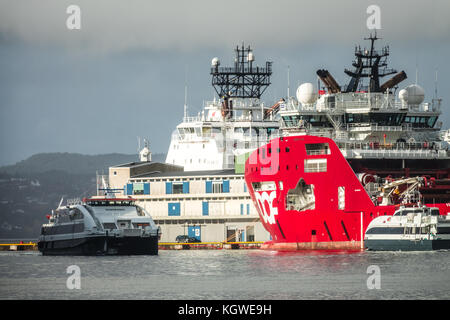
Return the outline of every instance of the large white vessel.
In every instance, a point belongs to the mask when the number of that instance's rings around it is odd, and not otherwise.
[[[212,59],[211,73],[212,77],[212,83],[220,99],[206,102],[202,111],[195,117],[187,116],[186,111],[182,122],[178,125],[173,133],[167,156],[166,162],[175,165],[183,166],[185,171],[231,169],[235,168],[236,157],[254,150],[258,147],[265,144],[278,135],[279,122],[274,117],[273,111],[285,102],[281,100],[271,107],[266,107],[260,99],[262,94],[270,84],[271,62],[266,62],[264,67],[255,66],[255,57],[251,48],[242,46],[235,49],[235,62],[234,67],[221,67],[219,58]]]
[[[425,91],[416,83],[410,84],[401,89],[397,86],[408,77],[404,71],[399,72],[388,67],[387,59],[390,53],[389,46],[384,47],[380,50],[376,49],[375,42],[379,39],[376,34],[365,39],[371,43],[368,48],[355,47],[354,70],[345,69],[345,73],[351,78],[347,86],[340,86],[327,70],[321,69],[317,71],[319,87],[321,82],[326,86],[317,88],[311,83],[304,83],[297,88],[297,99],[289,97],[278,113],[281,119],[280,130],[282,136],[305,135],[328,137],[334,140],[354,171],[358,174],[366,188],[376,192],[379,186],[386,182],[385,178],[426,177],[436,179],[438,185],[449,185],[450,160],[449,145],[442,137],[441,131],[442,123],[438,119],[441,114],[441,100],[436,96],[429,102],[425,102]],[[430,201],[448,201],[448,196],[436,188],[435,192],[423,194]],[[394,75],[382,83],[381,78]]]

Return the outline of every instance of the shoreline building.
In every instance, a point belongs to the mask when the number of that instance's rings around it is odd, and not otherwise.
[[[203,242],[214,242],[265,241],[270,240],[270,236],[261,223],[257,212],[248,193],[243,174],[237,170],[232,169],[199,171],[182,171],[182,167],[167,164],[148,161],[141,161],[114,166],[109,168],[109,187],[126,196],[130,196],[135,199],[137,203],[150,213],[156,225],[160,226],[162,231],[161,242],[174,242],[179,235],[186,235],[197,239]]]

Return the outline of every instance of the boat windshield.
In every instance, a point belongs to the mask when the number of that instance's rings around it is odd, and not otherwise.
[[[437,208],[432,208],[431,211],[431,215],[434,216],[439,216],[439,209]]]
[[[408,210],[402,209],[397,211],[394,214],[394,216],[405,216],[409,214],[410,213],[412,213],[421,212],[416,210],[410,209]]]
[[[437,208],[417,208],[415,209],[403,209],[397,210],[394,214],[394,216],[405,216],[409,214],[410,213],[422,213],[426,215],[439,215],[439,209]]]
[[[87,204],[91,206],[134,206],[134,201],[130,200],[89,200]]]

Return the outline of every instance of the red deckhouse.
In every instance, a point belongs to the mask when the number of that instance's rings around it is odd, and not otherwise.
[[[265,248],[284,249],[361,249],[364,233],[371,220],[381,215],[392,215],[399,204],[379,205],[377,201],[371,198],[334,141],[328,138],[304,135],[279,138],[253,152],[246,162],[245,178],[250,194],[264,226],[272,236],[272,241],[265,244]],[[450,203],[425,204],[439,208],[440,214],[449,214]]]

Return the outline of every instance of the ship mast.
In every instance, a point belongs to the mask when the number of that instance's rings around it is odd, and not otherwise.
[[[226,118],[232,118],[233,113],[230,98],[259,99],[270,84],[270,77],[272,73],[272,62],[267,61],[264,67],[255,66],[253,52],[250,46],[244,47],[243,43],[241,47],[237,46],[235,49],[234,67],[220,67],[220,62],[216,57],[213,61],[210,74],[212,75],[212,85],[219,97],[223,99],[222,115]]]
[[[360,46],[355,47],[355,60],[352,64],[355,70],[352,71],[345,68],[345,73],[351,77],[350,81],[345,92],[355,92],[360,90],[372,92],[384,92],[393,87],[400,82],[406,79],[406,73],[403,71],[399,73],[381,85],[380,84],[380,78],[397,73],[397,71],[393,69],[387,68],[387,58],[389,55],[389,46],[385,46],[380,51],[375,49],[375,41],[379,39],[376,33],[374,35],[370,34],[369,38],[364,38],[364,40],[370,40],[370,48],[361,49]],[[360,85],[361,78],[369,78],[369,83],[366,89]]]

